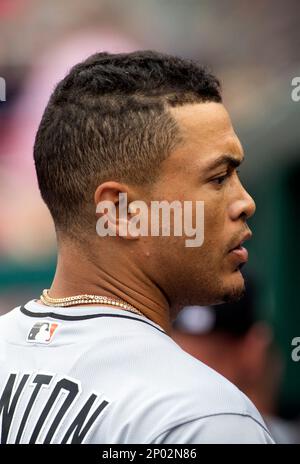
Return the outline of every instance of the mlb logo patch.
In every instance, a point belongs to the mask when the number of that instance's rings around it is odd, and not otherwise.
[[[57,323],[42,322],[38,322],[34,324],[29,333],[27,338],[27,342],[32,342],[36,343],[47,344],[51,342],[54,334],[59,324]]]

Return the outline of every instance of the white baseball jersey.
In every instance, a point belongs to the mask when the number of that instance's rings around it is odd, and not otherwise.
[[[0,318],[0,443],[32,443],[173,444],[224,443],[274,443],[260,415],[248,398],[226,379],[182,350],[160,326],[146,318],[121,309],[102,306],[79,306],[67,308],[49,308],[33,300],[22,306],[14,309]]]

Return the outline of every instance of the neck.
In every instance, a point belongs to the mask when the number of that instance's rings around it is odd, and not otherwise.
[[[147,276],[130,260],[125,256],[119,256],[116,264],[110,256],[107,260],[101,252],[101,259],[92,259],[80,252],[68,247],[69,248],[62,248],[58,256],[57,266],[55,276],[49,291],[50,296],[54,298],[60,298],[82,294],[102,295],[113,298],[119,298],[130,304],[140,311],[143,315],[161,327],[169,334],[171,330],[169,307],[167,300],[163,293],[153,281]]]

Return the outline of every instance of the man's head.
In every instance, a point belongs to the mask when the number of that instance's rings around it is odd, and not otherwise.
[[[254,202],[241,185],[235,167],[243,158],[242,149],[222,102],[218,80],[194,62],[150,51],[143,51],[126,54],[100,53],[75,66],[55,90],[46,109],[37,134],[34,151],[36,167],[41,194],[53,217],[60,242],[71,241],[89,246],[89,253],[96,255],[101,248],[102,260],[105,252],[112,266],[124,256],[162,290],[171,305],[190,304],[209,304],[239,297],[244,288],[243,279],[238,268],[241,263],[235,254],[229,253],[244,237],[247,230],[245,221],[255,210]],[[117,205],[119,192],[127,193],[129,201],[142,200],[148,203],[152,200],[204,201],[205,216],[204,243],[200,248],[185,248],[184,237],[142,237],[131,241],[124,237],[98,237],[96,233],[96,202],[109,199]],[[224,162],[214,167],[210,166],[225,155]],[[237,161],[228,163],[229,156]]]

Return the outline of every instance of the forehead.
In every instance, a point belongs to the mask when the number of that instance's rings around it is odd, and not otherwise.
[[[223,105],[219,103],[209,102],[208,103],[190,104],[179,107],[171,108],[170,112],[176,120],[180,130],[182,138],[182,142],[174,151],[168,159],[174,164],[196,163],[201,166],[223,154],[229,154],[234,155],[238,158],[243,158],[243,150],[240,141],[235,133],[228,113]]]

